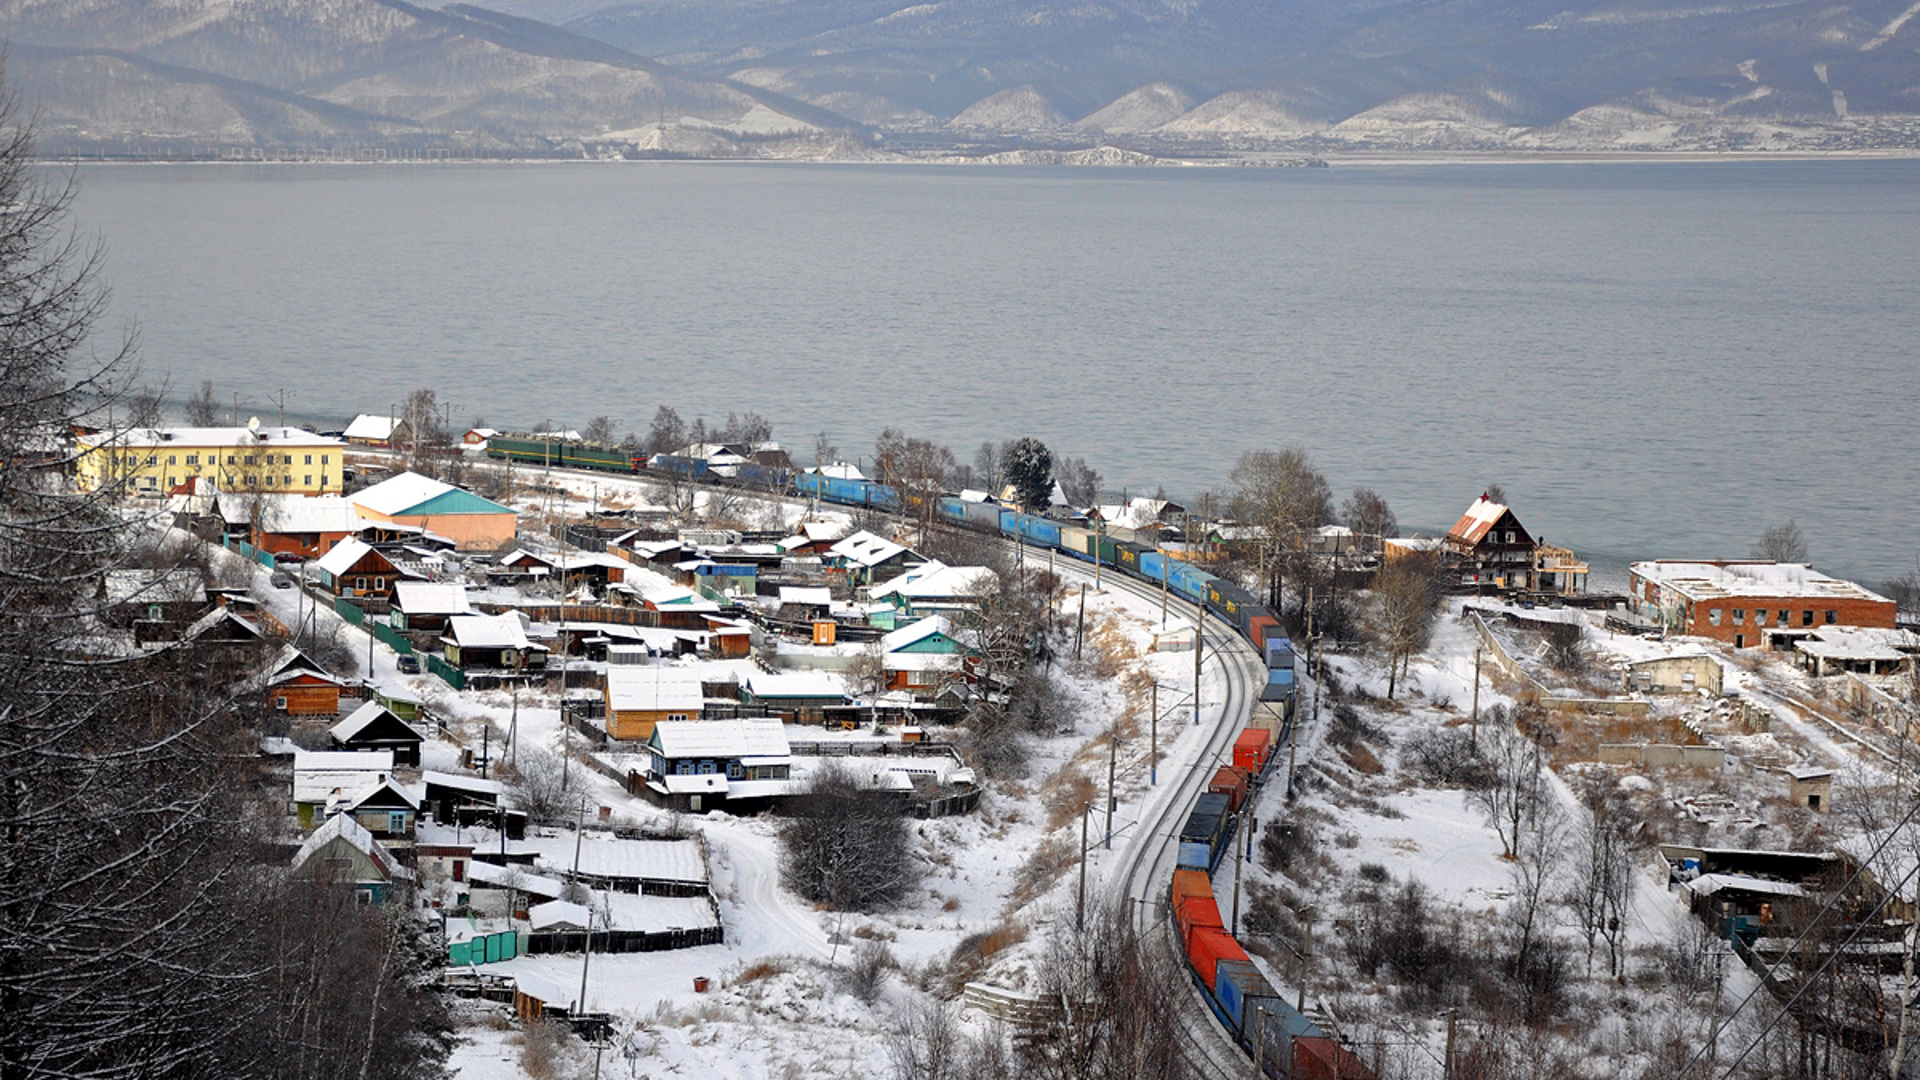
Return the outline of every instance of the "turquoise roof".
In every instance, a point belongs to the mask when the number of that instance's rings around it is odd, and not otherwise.
[[[467,491],[454,489],[433,497],[393,515],[397,517],[448,514],[513,514],[511,508]]]

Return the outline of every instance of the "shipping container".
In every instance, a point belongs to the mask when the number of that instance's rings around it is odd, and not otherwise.
[[[1291,699],[1296,691],[1294,673],[1291,668],[1277,668],[1269,670],[1267,684],[1261,693],[1261,701],[1278,702]]]
[[[1181,941],[1186,942],[1197,929],[1206,928],[1219,929],[1224,927],[1224,922],[1215,899],[1209,895],[1203,897],[1197,896],[1184,898],[1175,910],[1175,918]]]
[[[1153,549],[1135,543],[1120,541],[1115,544],[1114,565],[1133,573],[1141,573],[1140,561],[1142,554],[1153,551]]]
[[[1251,962],[1220,960],[1216,967],[1216,998],[1234,1033],[1250,1051],[1263,1016],[1272,1011],[1279,995]]]
[[[1197,975],[1208,990],[1216,993],[1215,986],[1218,962],[1222,960],[1248,962],[1248,957],[1237,941],[1222,928],[1199,927],[1195,929],[1188,943],[1188,956]]]
[[[1061,540],[1061,528],[1058,522],[1032,514],[1022,514],[1021,519],[1021,534],[1028,542],[1049,547],[1059,547]]]
[[[1293,668],[1295,660],[1295,654],[1290,639],[1285,636],[1269,636],[1264,639],[1264,651],[1267,667],[1272,668]]]
[[[1097,533],[1097,539],[1099,550],[1099,562],[1106,566],[1119,566],[1119,542],[1103,533]]]
[[[769,491],[783,491],[788,488],[791,475],[787,470],[750,462],[739,466],[735,478],[741,485]]]
[[[1239,812],[1246,799],[1249,788],[1249,775],[1246,770],[1233,766],[1224,766],[1217,771],[1209,783],[1207,792],[1227,795],[1230,812]]]
[[[1176,870],[1172,876],[1171,894],[1173,902],[1177,905],[1182,899],[1191,896],[1198,896],[1211,899],[1213,895],[1211,882],[1206,873],[1186,870]]]
[[[1325,1038],[1326,1034],[1297,1011],[1283,997],[1259,1003],[1254,1025],[1265,1030],[1251,1032],[1251,1049],[1257,1046],[1266,1076],[1289,1078],[1293,1075],[1294,1042],[1302,1038]]]
[[[1329,1038],[1323,1036],[1297,1038],[1293,1044],[1293,1072],[1289,1080],[1374,1080],[1375,1074],[1358,1058]]]
[[[1285,637],[1280,624],[1265,607],[1260,607],[1250,610],[1246,631],[1248,638],[1264,651],[1266,643],[1276,637]]]
[[[1264,771],[1271,745],[1269,733],[1262,729],[1250,727],[1244,730],[1236,740],[1233,755],[1233,764],[1256,775]]]
[[[1060,545],[1063,550],[1090,559],[1094,550],[1094,534],[1086,529],[1064,525],[1060,530]]]
[[[941,520],[958,523],[965,523],[967,519],[967,502],[956,496],[941,496],[936,503],[936,514]]]
[[[650,466],[653,470],[687,477],[703,477],[708,473],[709,467],[706,460],[671,454],[656,454],[650,460]]]
[[[1166,572],[1169,561],[1164,553],[1156,549],[1142,550],[1138,555],[1137,570],[1152,581],[1159,582]]]

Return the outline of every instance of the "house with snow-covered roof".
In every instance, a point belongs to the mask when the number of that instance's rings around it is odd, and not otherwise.
[[[851,579],[860,584],[887,579],[905,570],[910,565],[925,561],[906,547],[862,529],[830,545],[825,556],[829,563],[846,569]]]
[[[440,639],[448,662],[466,671],[489,671],[503,673],[544,670],[550,650],[530,640],[522,615],[514,611],[495,615],[465,615],[448,617],[446,631]]]
[[[879,642],[887,690],[904,691],[919,699],[932,700],[946,684],[965,679],[965,663],[976,651],[943,615],[922,619],[884,635]]]
[[[655,803],[691,812],[721,809],[743,812],[769,808],[789,794],[792,765],[791,749],[780,721],[772,719],[741,719],[737,720],[671,721],[656,724],[647,741],[648,763],[642,792]]]
[[[413,526],[453,540],[460,551],[492,551],[515,538],[518,516],[508,507],[444,482],[408,471],[350,496],[363,517],[373,521]]]
[[[292,771],[292,799],[297,820],[302,828],[310,828],[330,812],[336,812],[355,796],[392,775],[395,764],[393,752],[387,751],[360,752],[344,751],[297,751],[294,756]]]
[[[291,871],[296,879],[335,885],[347,885],[367,896],[372,903],[381,904],[403,893],[412,877],[393,854],[380,845],[372,833],[350,816],[342,814],[328,820],[310,836],[293,857]]]
[[[394,587],[391,615],[392,627],[398,631],[412,631],[431,634],[443,633],[449,618],[474,614],[468,598],[468,587],[462,583],[439,583],[420,581],[402,581]]]
[[[987,567],[952,567],[934,560],[909,569],[897,576],[871,587],[868,593],[870,600],[885,602],[908,614],[949,613],[957,611],[978,611],[980,593],[996,579],[995,572]]]
[[[395,765],[419,766],[423,736],[387,708],[375,701],[368,701],[329,730],[329,737],[336,746],[345,751],[391,751]]]
[[[408,420],[387,415],[359,414],[345,428],[343,435],[349,445],[385,449],[411,441],[411,429]]]
[[[704,710],[704,692],[698,671],[690,668],[659,665],[609,664],[605,678],[604,693],[607,732],[612,738],[626,740],[646,740],[659,722],[700,720]]]

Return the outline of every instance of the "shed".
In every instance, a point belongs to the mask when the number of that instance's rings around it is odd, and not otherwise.
[[[1802,766],[1785,769],[1789,782],[1789,798],[1792,803],[1805,806],[1814,811],[1824,811],[1830,808],[1833,770],[1821,767]]]

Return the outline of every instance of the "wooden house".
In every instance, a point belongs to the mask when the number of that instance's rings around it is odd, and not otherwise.
[[[346,751],[391,751],[396,765],[419,767],[421,757],[422,735],[377,701],[369,701],[330,729],[329,735],[335,745]]]
[[[383,839],[396,840],[413,836],[421,803],[420,798],[389,776],[383,778],[349,798],[341,813],[352,817],[356,822],[375,836]]]
[[[604,687],[607,732],[613,739],[644,740],[650,737],[656,724],[663,721],[700,720],[704,709],[704,693],[698,674],[683,668],[649,665],[613,664],[608,666]]]
[[[371,832],[359,824],[352,816],[342,814],[329,819],[307,839],[292,859],[292,874],[296,879],[348,886],[363,894],[375,905],[403,897],[411,876],[393,854],[380,845]]]
[[[172,626],[178,632],[206,612],[210,603],[204,583],[196,572],[181,568],[112,570],[105,573],[102,588],[103,617],[112,626],[129,627],[145,624]]]
[[[376,784],[391,777],[395,765],[391,752],[319,752],[299,751],[294,754],[292,798],[296,817],[302,828],[309,828],[344,809],[354,797]]]
[[[499,781],[429,770],[420,774],[424,788],[424,804],[437,822],[449,824],[459,820],[462,811],[474,810],[489,813],[498,809],[505,787]]]
[[[448,618],[473,614],[465,584],[455,583],[433,583],[422,581],[402,581],[395,586],[390,617],[395,631],[420,633],[436,636],[446,631]]]
[[[356,597],[391,601],[394,588],[400,581],[418,579],[419,575],[396,564],[388,555],[356,538],[349,538],[336,545],[316,563],[320,584],[338,597]]]
[[[268,681],[266,694],[267,702],[274,710],[294,716],[334,716],[340,712],[340,698],[344,685],[342,681],[324,673],[301,669],[270,677]]]
[[[931,700],[945,684],[965,679],[965,663],[975,652],[958,634],[948,619],[940,615],[922,619],[887,634],[879,640],[887,690],[908,692],[918,699]]]
[[[544,672],[550,649],[529,640],[520,615],[510,612],[505,614],[452,616],[447,621],[447,631],[440,639],[448,662],[465,671],[486,671],[502,673]]]
[[[1468,509],[1449,531],[1443,542],[1443,557],[1446,565],[1459,584],[1478,588],[1507,589],[1529,588],[1537,541],[1507,505],[1495,502],[1484,493]]]
[[[744,703],[763,706],[792,723],[823,723],[825,718],[825,710],[847,705],[846,683],[839,675],[825,672],[794,672],[772,673],[755,671],[748,674],[742,686],[741,697]]]
[[[230,534],[236,529],[255,547],[278,556],[293,555],[311,559],[321,557],[335,545],[360,531],[363,524],[352,502],[337,495],[307,496],[290,493],[278,494],[234,492],[221,494],[217,502],[219,513]]]
[[[724,808],[737,813],[774,807],[790,793],[792,756],[781,722],[770,719],[675,721],[657,723],[647,742],[649,765],[639,792],[657,803],[692,813]]]

